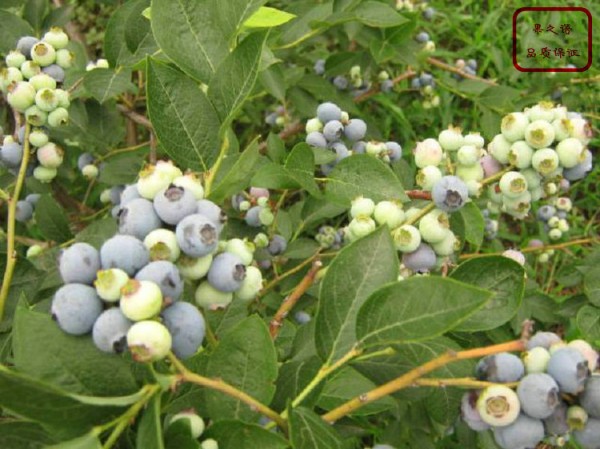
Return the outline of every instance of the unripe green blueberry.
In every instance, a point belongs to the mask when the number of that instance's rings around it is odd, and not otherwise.
[[[448,230],[443,240],[440,241],[431,245],[432,248],[437,255],[443,257],[451,256],[453,254],[460,248],[460,242],[454,233],[450,230]]]
[[[546,182],[543,187],[544,191],[547,196],[551,196],[556,194],[558,191],[558,187],[556,183],[552,182]]]
[[[91,71],[97,68],[96,65],[96,63],[92,61],[89,61],[86,65],[86,71]]]
[[[477,147],[470,145],[463,145],[458,149],[457,154],[457,159],[458,163],[467,166],[473,165],[478,163],[481,155],[481,151]]]
[[[533,154],[532,159],[532,165],[534,169],[544,177],[548,177],[558,168],[559,164],[559,158],[557,152],[550,148],[544,148],[538,150]]]
[[[41,73],[41,66],[33,61],[27,60],[21,65],[20,70],[21,72],[23,77],[28,80]]]
[[[0,90],[3,92],[7,92],[9,87],[14,83],[15,84],[23,81],[23,76],[20,70],[12,67],[8,67],[0,70]]]
[[[566,197],[560,197],[556,199],[555,205],[558,210],[562,210],[568,212],[572,209],[572,202],[570,198]]]
[[[551,145],[555,137],[554,127],[548,122],[544,120],[536,120],[528,125],[525,132],[525,141],[532,147],[538,149],[545,148]]]
[[[93,164],[89,164],[85,166],[84,166],[82,170],[81,171],[84,177],[91,180],[97,178],[99,171],[97,166]]]
[[[561,238],[562,236],[562,232],[560,229],[556,228],[552,229],[548,232],[549,239],[551,240],[557,240]]]
[[[268,198],[264,197],[259,197],[257,200],[257,205],[262,207],[266,207],[268,204]]]
[[[143,242],[145,247],[149,250],[150,256],[150,260],[154,261],[161,260],[167,260],[174,263],[180,256],[181,251],[177,241],[176,235],[173,231],[166,229],[160,228],[152,231],[145,237]]]
[[[469,166],[462,165],[458,165],[456,168],[455,175],[461,179],[466,182],[471,181],[480,181],[484,179],[484,173],[483,169],[480,164],[474,164]]]
[[[59,107],[65,108],[65,109],[69,107],[70,105],[70,97],[69,92],[61,89],[55,89],[55,91],[54,92],[58,100]]]
[[[545,372],[549,361],[551,356],[549,352],[545,347],[537,346],[523,353],[522,356],[523,363],[528,374],[537,373],[541,373]]]
[[[554,108],[552,102],[540,102],[540,103],[532,107],[525,110],[525,113],[531,122],[539,120],[544,121],[551,122],[555,117],[555,113]]]
[[[42,67],[47,66],[55,62],[56,58],[56,52],[55,48],[51,45],[45,42],[38,42],[32,47],[31,54],[31,59]]]
[[[137,185],[138,193],[144,198],[151,200],[162,190],[167,188],[170,183],[176,178],[182,176],[181,170],[174,165],[171,161],[159,161],[154,165],[147,165],[140,173]]]
[[[422,240],[423,240],[429,243],[438,243],[445,239],[450,227],[448,215],[444,212],[438,209],[435,209],[421,218],[418,225]]]
[[[503,164],[508,164],[509,162],[508,158],[511,147],[511,142],[505,138],[502,134],[497,134],[488,145],[488,153],[493,157],[499,162]]]
[[[556,216],[552,216],[552,217],[548,219],[547,223],[550,228],[554,228],[558,227],[558,224],[560,220],[560,218]]]
[[[505,209],[516,212],[521,213],[525,213],[529,211],[531,204],[531,194],[529,191],[525,191],[520,195],[516,197],[511,197],[503,196],[503,205]]]
[[[472,180],[467,180],[465,183],[467,186],[470,198],[471,197],[478,197],[482,194],[483,190],[483,184],[478,181]]]
[[[6,63],[7,66],[19,69],[24,62],[26,61],[26,57],[19,51],[18,50],[14,50],[9,52],[5,59]]]
[[[513,142],[524,139],[526,129],[530,122],[530,121],[526,114],[519,112],[515,112],[507,115],[503,117],[501,124],[501,133],[508,141]]]
[[[281,126],[285,125],[286,121],[286,120],[285,116],[279,116],[275,119],[275,123],[277,126]]]
[[[438,141],[442,148],[447,151],[454,151],[459,149],[464,143],[464,139],[461,132],[460,128],[450,126],[448,129],[441,131],[438,137]]]
[[[523,169],[528,168],[531,164],[532,157],[534,153],[534,151],[524,140],[520,140],[513,143],[509,152],[508,158],[510,163],[519,169]]]
[[[201,417],[194,412],[190,410],[191,411],[183,411],[176,414],[171,417],[168,421],[168,426],[179,420],[186,420],[189,424],[192,438],[195,439],[199,438],[204,431],[205,427],[205,424]]]
[[[49,126],[54,127],[58,127],[67,124],[69,120],[69,113],[65,108],[59,107],[53,111],[48,114],[48,119],[47,119]]]
[[[258,233],[254,238],[253,242],[256,248],[266,248],[269,244],[269,239],[267,235],[263,233]]]
[[[213,254],[209,254],[199,258],[194,258],[184,255],[180,256],[177,262],[177,266],[182,277],[188,280],[198,280],[206,276],[210,268],[213,258]]]
[[[552,123],[555,133],[555,139],[558,141],[562,141],[570,136],[570,129],[571,127],[570,120],[566,118],[561,119],[555,119]]]
[[[511,171],[504,174],[501,178],[499,184],[500,189],[503,195],[510,198],[517,198],[523,194],[528,188],[527,182],[524,176],[518,172],[514,171]]]
[[[101,203],[106,204],[111,203],[111,189],[105,189],[101,192],[100,199]]]
[[[263,279],[261,271],[257,268],[253,266],[248,266],[246,269],[246,276],[242,282],[241,286],[234,294],[236,298],[240,300],[245,302],[253,300],[262,288],[263,284]]]
[[[412,225],[403,225],[392,231],[392,235],[396,249],[402,252],[411,252],[415,251],[421,242],[421,235],[418,229]]]
[[[309,134],[312,132],[321,132],[323,128],[323,123],[316,117],[309,119],[306,124],[305,129],[306,133]]]
[[[431,165],[426,166],[419,170],[416,176],[416,184],[426,191],[430,191],[433,187],[443,176],[442,172],[438,167]]]
[[[66,49],[61,49],[56,51],[56,64],[64,69],[68,69],[72,67],[75,57],[74,53]]]
[[[570,429],[575,430],[582,430],[585,426],[588,420],[588,414],[584,408],[576,405],[573,405],[568,408],[567,413],[567,422]]]
[[[243,201],[239,203],[239,208],[241,212],[244,212],[250,209],[251,205],[252,204],[248,201]]]
[[[45,124],[48,118],[48,114],[44,111],[40,109],[37,105],[33,105],[26,109],[24,114],[26,119],[28,123],[34,126],[41,126]]]
[[[20,82],[14,83],[8,86],[8,90],[7,101],[12,108],[19,112],[25,112],[28,108],[34,104],[35,98],[35,89],[29,82],[21,81]]]
[[[45,33],[42,39],[45,42],[49,44],[57,50],[65,48],[69,44],[69,39],[66,33],[59,27],[52,27],[49,31]]]
[[[104,69],[108,69],[109,68],[109,64],[107,60],[102,58],[101,58],[96,61],[96,68]]]
[[[442,148],[436,139],[428,138],[421,142],[418,142],[414,151],[415,164],[420,168],[431,165],[436,166],[441,163],[444,154]]]
[[[545,264],[546,263],[549,261],[549,257],[550,257],[547,253],[543,253],[539,255],[537,259],[539,263]]]
[[[479,149],[483,148],[485,143],[484,138],[477,132],[471,132],[464,136],[464,145],[470,145],[474,146]]]
[[[56,89],[56,80],[47,74],[45,73],[41,73],[32,77],[29,81],[35,89],[37,91],[44,89],[49,89],[53,90]]]
[[[195,301],[198,306],[211,310],[215,310],[221,308],[225,308],[233,299],[233,293],[220,291],[211,286],[209,282],[205,281],[200,283],[195,292]]]
[[[519,171],[525,178],[527,182],[528,188],[530,191],[537,188],[541,186],[541,182],[542,178],[535,170],[531,168],[526,169]]]
[[[43,183],[47,183],[52,181],[56,177],[57,173],[57,169],[47,167],[39,166],[34,169],[33,177]]]
[[[156,316],[160,311],[162,306],[163,300],[161,289],[154,282],[141,280],[141,281],[131,279],[125,284],[121,290],[120,306],[121,310],[126,317],[133,321],[142,321]]]
[[[380,225],[387,225],[391,230],[397,227],[404,221],[405,215],[401,203],[392,201],[379,201],[375,207],[373,214],[375,221]]]
[[[558,223],[557,229],[564,233],[569,231],[570,227],[566,219],[560,219]]]
[[[253,243],[238,238],[234,238],[227,241],[223,248],[223,251],[231,253],[237,255],[240,259],[244,265],[248,266],[252,263],[254,256],[254,252],[255,248]]]
[[[141,362],[151,362],[163,359],[171,351],[172,340],[171,336],[167,328],[161,323],[154,321],[140,321],[132,325],[127,334],[127,344],[134,360]]]
[[[262,225],[266,226],[270,226],[273,222],[275,217],[271,210],[268,208],[262,208],[259,212],[259,220]]]
[[[346,124],[349,120],[349,115],[347,111],[342,111],[340,121],[344,124]]]
[[[566,168],[571,168],[580,163],[583,162],[585,154],[584,155],[585,148],[579,140],[575,138],[566,138],[557,144],[556,149],[559,159],[561,165]]]
[[[517,395],[514,391],[507,387],[502,385],[496,385],[485,388],[481,393],[477,401],[477,409],[483,421],[490,425],[497,427],[507,426],[516,420],[519,415],[520,409],[520,403]]]
[[[172,182],[173,185],[187,189],[192,192],[196,200],[200,200],[204,198],[204,189],[200,180],[196,175],[190,172],[184,175],[176,177]]]
[[[367,154],[378,155],[383,152],[387,150],[387,148],[384,142],[380,142],[370,141],[366,144],[365,150]]]
[[[129,280],[129,277],[125,271],[117,268],[111,268],[109,269],[97,271],[97,277],[94,283],[98,296],[104,300],[110,302],[117,302],[121,297],[121,289],[126,285]]]
[[[352,219],[348,226],[349,237],[351,241],[358,239],[367,235],[371,233],[376,229],[376,225],[375,221],[368,216],[358,216]]]
[[[26,256],[29,259],[35,257],[43,252],[43,248],[39,245],[36,244],[31,246],[27,249]]]
[[[592,135],[592,131],[591,126],[588,121],[580,117],[574,117],[570,119],[570,136],[578,139],[583,145],[587,145],[591,139]]]
[[[32,146],[37,147],[41,147],[45,145],[49,142],[49,138],[47,133],[43,129],[35,128],[30,132],[29,137],[29,142]]]
[[[202,442],[201,441],[200,448],[203,449],[219,449],[219,447],[217,441],[213,439],[207,439]]]
[[[52,111],[58,107],[58,99],[53,90],[46,88],[37,91],[36,95],[35,100],[37,107],[43,111],[48,112]]]
[[[370,217],[373,213],[375,209],[375,203],[371,199],[360,196],[352,200],[350,212],[350,216],[353,218],[360,216]]]
[[[45,145],[37,149],[37,158],[41,165],[45,167],[52,168],[58,168],[62,164],[64,152],[61,147],[52,142],[50,142]]]

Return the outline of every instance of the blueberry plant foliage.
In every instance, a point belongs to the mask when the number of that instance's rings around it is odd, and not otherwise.
[[[511,66],[512,7],[505,2],[390,0],[273,1],[249,0],[143,0],[89,2],[28,0],[0,2],[0,137],[0,272],[0,448],[284,449],[447,448],[520,449],[538,447],[600,448],[600,286],[597,179],[598,67],[583,73],[520,73]],[[519,38],[536,46],[544,42],[528,19],[518,24]],[[587,34],[576,28],[568,44],[585,48]],[[585,61],[561,59],[556,64],[583,66]],[[597,5],[585,2],[594,18],[599,18]],[[543,20],[559,20],[549,12]]]

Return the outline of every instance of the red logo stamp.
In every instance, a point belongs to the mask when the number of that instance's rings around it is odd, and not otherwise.
[[[592,66],[592,16],[587,8],[579,7],[524,7],[514,11],[512,23],[512,35],[513,41],[512,56],[514,68],[522,72],[584,72]],[[533,16],[535,22],[530,30],[540,39],[535,39],[536,43],[542,42],[544,37],[551,38],[549,42],[542,45],[529,44],[526,48],[519,49],[517,34],[518,17],[523,13],[556,12],[573,12],[586,15],[587,28],[585,31],[587,35],[587,48],[580,48],[576,45],[570,44],[570,37],[577,32],[581,35],[584,31],[580,25],[576,27],[572,24],[566,21],[559,23],[542,23],[539,14]],[[585,60],[585,66],[581,62]]]

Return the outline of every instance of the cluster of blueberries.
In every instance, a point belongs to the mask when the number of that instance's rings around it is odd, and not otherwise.
[[[535,447],[543,441],[558,446],[563,446],[572,438],[584,449],[597,449],[600,442],[600,374],[598,370],[599,354],[590,344],[583,340],[564,341],[556,334],[549,332],[537,332],[527,343],[527,351],[518,356],[510,353],[501,353],[485,357],[477,363],[476,372],[478,379],[494,383],[488,388],[466,392],[461,401],[462,420],[472,429],[479,432],[491,429],[496,443],[503,449],[522,449]],[[516,389],[509,384],[516,384]]]
[[[280,105],[281,106],[277,106],[275,110],[271,112],[267,112],[265,116],[265,123],[272,127],[283,127],[289,122],[289,118],[287,114],[284,106]]]
[[[331,149],[336,155],[335,161],[321,166],[322,172],[327,175],[340,161],[353,154],[370,154],[381,159],[386,162],[392,162],[400,159],[402,155],[402,147],[396,142],[391,142],[364,141],[367,131],[367,124],[361,119],[350,119],[349,115],[334,103],[326,102],[319,105],[317,109],[317,116],[308,120],[306,124],[306,143],[316,148]]]
[[[347,75],[338,75],[330,78],[331,83],[339,90],[344,91],[348,90],[353,97],[357,97],[364,94],[372,88],[374,82],[377,84],[381,92],[388,93],[393,89],[394,84],[388,72],[384,70],[380,71],[376,77],[365,76],[362,69],[359,65],[353,65],[350,69]],[[313,66],[314,73],[320,76],[324,75],[326,71],[326,63],[325,59],[318,59]]]
[[[178,357],[185,358],[194,354],[203,342],[205,327],[204,318],[195,305],[210,309],[224,307],[234,300],[251,301],[262,288],[262,273],[253,264],[255,247],[253,243],[237,238],[222,241],[218,240],[227,217],[216,204],[204,198],[204,189],[199,179],[192,173],[183,174],[171,161],[160,161],[143,169],[137,182],[122,189],[119,201],[112,210],[118,221],[119,233],[104,242],[99,251],[85,243],[76,243],[62,252],[59,261],[59,269],[65,285],[56,292],[52,305],[52,315],[62,329],[69,334],[82,335],[91,331],[96,347],[107,352],[120,352],[128,347],[137,361],[153,361],[163,358],[171,349]],[[196,305],[183,301],[184,280],[196,284],[194,296]],[[112,192],[115,197],[121,189],[116,188]]]
[[[434,78],[432,74],[428,72],[422,72],[418,77],[414,77],[411,81],[411,88],[419,91],[424,98],[422,105],[424,109],[429,109],[440,106],[440,99],[439,95],[435,92],[435,82]]]
[[[537,218],[544,223],[544,230],[547,234],[550,240],[558,240],[570,229],[568,219],[568,215],[572,208],[572,201],[567,197],[551,198],[551,204],[547,204],[540,207],[537,212]]]
[[[469,59],[467,62],[463,59],[457,59],[455,62],[455,67],[465,73],[473,76],[477,75],[477,71],[478,65],[477,61],[474,59]],[[457,73],[453,73],[453,77],[459,81],[464,79],[464,77]]]
[[[427,0],[396,0],[396,10],[405,10],[409,12],[412,12],[420,10],[423,16],[426,20],[432,20],[436,13],[436,10],[432,7],[428,6]]]
[[[429,34],[424,31],[420,31],[415,37],[415,39],[418,43],[423,44],[423,49],[428,52],[432,52],[435,51],[436,47],[435,42],[431,39]]]
[[[591,137],[591,129],[588,123],[580,114],[568,112],[566,107],[560,106],[556,107],[551,103],[543,102],[521,112],[514,112],[504,117],[501,124],[501,133],[495,136],[488,146],[488,155],[480,161],[487,176],[493,175],[508,166],[515,168],[503,175],[497,184],[492,184],[488,190],[489,196],[488,209],[493,212],[504,212],[520,220],[529,214],[532,202],[555,195],[562,189],[568,188],[568,182],[580,180],[592,169],[592,155],[587,146]]]
[[[58,167],[62,164],[64,153],[62,148],[49,140],[48,128],[57,127],[67,123],[69,117],[68,108],[70,104],[69,93],[59,87],[65,79],[65,70],[72,66],[73,55],[66,47],[70,41],[67,35],[61,28],[52,28],[43,36],[42,41],[28,35],[19,39],[16,50],[10,51],[5,59],[6,67],[0,71],[0,89],[6,96],[8,104],[16,111],[23,114],[27,122],[33,127],[28,136],[25,135],[25,126],[20,129],[16,140],[11,136],[5,136],[0,151],[0,164],[8,168],[11,172],[16,173],[23,157],[23,146],[26,137],[30,145],[36,148],[37,161],[29,167],[29,171],[37,179],[43,182],[49,182],[56,176]]]

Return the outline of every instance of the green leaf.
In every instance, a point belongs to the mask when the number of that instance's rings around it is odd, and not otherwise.
[[[251,185],[257,187],[262,187],[270,189],[296,189],[301,187],[291,175],[286,168],[276,163],[267,162],[259,168],[252,178]]]
[[[49,3],[45,0],[27,0],[24,6],[23,11],[23,17],[26,21],[30,23],[37,35],[41,34],[43,21],[49,10]]]
[[[131,72],[127,70],[116,70],[110,69],[96,69],[86,72],[83,79],[83,84],[86,90],[97,100],[101,103],[127,92],[134,93],[137,87],[131,81]]]
[[[32,311],[20,304],[16,312],[13,327],[13,346],[15,367],[22,372],[73,393],[93,395],[116,396],[131,393],[138,389],[131,371],[132,362],[124,358],[98,351],[88,335],[79,337],[69,335],[60,330],[49,314]]]
[[[217,185],[215,189],[210,192],[209,198],[216,203],[220,203],[232,195],[241,191],[250,186],[250,181],[260,161],[260,154],[257,140],[254,140],[241,154],[232,167]]]
[[[54,439],[37,424],[32,422],[16,421],[10,421],[0,422],[0,447],[9,449],[37,449],[53,443]]]
[[[452,329],[483,306],[494,295],[490,292],[451,279],[431,276],[412,278],[382,287],[367,299],[358,312],[356,323],[356,335],[366,347],[372,346],[414,342],[438,336]]]
[[[358,311],[370,295],[383,285],[396,280],[398,275],[398,260],[388,227],[384,226],[367,236],[354,242],[342,250],[329,265],[325,276],[322,281],[319,296],[319,306],[316,317],[316,329],[315,333],[317,352],[325,362],[331,364],[347,353],[358,340],[355,330]]]
[[[592,304],[596,306],[600,307],[600,267],[596,266],[587,271],[584,276],[583,285],[584,291],[587,297]]]
[[[136,447],[139,449],[164,449],[162,428],[161,423],[161,396],[158,394],[153,397],[144,411],[139,424],[136,441]]]
[[[479,208],[472,202],[468,203],[456,213],[451,214],[451,224],[453,229],[458,228],[457,234],[462,238],[478,247],[481,245],[484,235],[484,226],[485,224],[483,216]]]
[[[366,1],[360,3],[354,11],[357,20],[366,25],[379,28],[394,27],[409,22],[409,20],[400,14],[388,4],[376,1]]]
[[[265,403],[269,403],[275,391],[274,382],[277,376],[277,362],[276,351],[266,325],[260,317],[253,315],[242,321],[223,337],[209,359],[206,368],[206,375],[210,377],[219,378],[248,394],[259,401]],[[206,404],[210,417],[215,420],[229,419],[233,418],[251,421],[257,419],[257,414],[245,404],[236,399],[225,396],[220,392],[209,389],[206,393]]]
[[[233,0],[225,2],[217,0],[196,1],[192,2],[180,0],[151,0],[152,14],[151,23],[155,38],[163,52],[185,72],[198,80],[208,83],[214,75],[222,62],[229,55],[229,49],[235,36],[245,21],[263,4],[265,0]]]
[[[284,24],[296,17],[296,15],[270,7],[262,6],[244,22],[243,26],[246,28],[267,28],[276,27]]]
[[[104,242],[117,233],[118,228],[115,220],[111,217],[106,217],[93,222],[75,236],[76,241],[88,243],[98,249],[99,249]]]
[[[371,155],[358,154],[344,159],[329,174],[325,192],[326,197],[329,201],[343,205],[349,206],[352,200],[360,195],[371,199],[376,202],[384,200],[400,200],[404,202],[408,201],[401,183],[388,165]]]
[[[58,444],[46,447],[45,449],[102,449],[102,445],[95,432],[91,431],[84,435],[71,440],[62,442]]]
[[[219,449],[285,449],[289,447],[287,441],[274,433],[264,429],[258,425],[248,424],[238,421],[220,421],[211,426],[203,436],[207,438],[212,438],[218,441]]]
[[[124,407],[111,405],[103,406],[87,405],[71,397],[67,393],[24,375],[9,370],[0,364],[0,405],[7,411],[41,424],[50,431],[52,435],[60,439],[74,438],[92,427],[117,416],[124,411]]]
[[[290,399],[296,397],[310,382],[318,372],[322,365],[320,358],[315,355],[298,360],[290,360],[284,363],[280,368],[276,384],[276,392],[271,405],[275,410],[282,410],[286,408]],[[312,406],[317,400],[323,385],[322,383],[303,400],[303,404],[307,406]]]
[[[256,81],[263,46],[268,32],[252,33],[245,39],[227,57],[219,67],[208,85],[208,97],[217,112],[222,123],[221,128],[227,127],[239,110],[252,90]]]
[[[456,330],[473,332],[492,329],[498,327],[507,322],[516,314],[523,298],[525,282],[525,277],[524,269],[517,262],[502,256],[490,256],[472,259],[463,263],[451,274],[451,278],[491,291],[495,293],[494,297],[481,309],[457,326]]]
[[[600,308],[589,305],[586,305],[581,308],[577,314],[576,319],[577,326],[585,339],[596,346],[600,343]]]
[[[147,82],[148,112],[158,138],[167,153],[175,162],[181,166],[195,170],[207,170],[216,159],[219,150],[218,133],[220,125],[216,112],[204,93],[195,82],[180,72],[151,58],[147,65]]]
[[[144,158],[140,155],[145,155],[149,150],[149,146],[141,147],[135,154],[122,154],[111,157],[104,162],[103,168],[100,172],[99,179],[100,182],[113,186],[125,184],[130,184],[136,181],[138,175],[144,164]]]
[[[66,214],[60,205],[47,193],[41,196],[35,208],[35,218],[41,233],[46,239],[61,243],[67,241],[73,236],[69,228],[69,223]]]
[[[130,13],[127,18],[124,32],[126,45],[129,51],[134,55],[137,51],[147,35],[152,33],[151,28],[150,21],[143,16],[143,11],[150,6],[150,0],[140,0],[135,2],[135,8]]]
[[[33,35],[34,31],[28,23],[12,13],[0,9],[0,53],[5,54],[12,50],[16,47],[17,42],[20,37],[28,35]]]
[[[293,148],[286,161],[285,167],[290,176],[303,188],[311,195],[317,197],[322,196],[320,191],[314,179],[314,156],[311,147],[305,143],[299,143]]]
[[[327,423],[318,415],[310,409],[303,407],[298,407],[291,410],[289,424],[290,422],[290,438],[294,449],[341,449],[344,447],[342,439],[333,427]]]
[[[187,420],[176,420],[175,422],[171,422],[166,429],[164,435],[165,444],[164,445],[165,449],[200,449],[200,442],[192,437],[190,422]],[[145,446],[137,446],[141,449],[145,449]]]
[[[286,154],[286,150],[284,142],[279,135],[274,133],[270,133],[267,139],[267,155],[273,162],[277,163],[281,163],[285,160]]]

